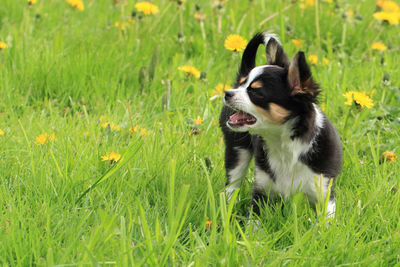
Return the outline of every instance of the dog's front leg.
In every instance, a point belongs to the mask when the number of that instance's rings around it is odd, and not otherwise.
[[[227,178],[225,192],[227,200],[230,201],[233,191],[239,188],[241,182],[247,171],[248,166],[251,159],[252,155],[249,149],[235,147],[233,148],[228,146],[226,147],[225,162],[225,166]]]

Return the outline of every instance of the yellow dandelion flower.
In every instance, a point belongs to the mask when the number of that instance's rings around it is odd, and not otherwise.
[[[102,115],[99,117],[99,121],[102,121],[106,118],[104,117],[106,116]]]
[[[225,40],[224,44],[225,48],[231,51],[238,52],[244,50],[247,44],[247,40],[244,39],[244,38],[237,34],[230,34],[232,35],[228,35],[228,36]]]
[[[292,39],[291,41],[296,47],[297,48],[299,49],[302,48],[303,42],[303,40],[297,39]]]
[[[214,96],[221,96],[225,91],[231,89],[229,88],[233,88],[230,86],[225,84],[225,85],[222,83],[218,83],[216,87],[212,90],[211,94]]]
[[[199,21],[204,21],[206,17],[206,15],[202,13],[198,12],[195,12],[194,14],[194,18]]]
[[[363,92],[355,92],[354,95],[354,101],[362,107],[372,108],[373,106],[373,102],[371,98]]]
[[[83,0],[66,0],[67,3],[74,8],[79,11],[83,11],[84,9],[84,5],[82,1]]]
[[[354,11],[350,9],[350,11],[349,9],[346,13],[348,18],[352,19],[354,16]]]
[[[3,49],[9,48],[8,47],[7,43],[1,42],[0,40],[0,50]]]
[[[388,49],[387,48],[386,45],[381,42],[374,42],[373,44],[372,42],[371,48],[374,50],[384,51]]]
[[[115,27],[120,29],[120,30],[124,31],[126,27],[125,23],[117,21],[116,21],[114,25]]]
[[[194,120],[194,124],[197,125],[198,125],[202,124],[203,120],[201,117],[198,117],[198,118]]]
[[[55,135],[55,133],[50,134],[52,135],[48,135],[48,139],[51,143],[52,142],[56,140]]]
[[[211,220],[207,220],[205,225],[207,229],[208,228],[211,228],[212,224],[212,221]]]
[[[301,0],[300,8],[304,9],[306,8],[310,8],[314,7],[315,3],[315,1],[313,0]]]
[[[101,156],[102,161],[105,161],[116,162],[120,160],[121,156],[120,154],[113,152],[109,153],[108,151],[105,155]]]
[[[101,124],[102,129],[103,128],[107,128],[108,127],[112,130],[116,131],[120,131],[121,129],[121,127],[117,125],[116,125],[112,122],[105,122]]]
[[[46,133],[43,133],[36,137],[34,143],[36,145],[43,145],[49,142],[52,142],[56,140],[55,135],[55,133],[53,133],[50,135]]]
[[[140,131],[140,135],[145,136],[149,133],[148,132],[145,128],[141,128]]]
[[[318,64],[318,56],[314,54],[308,56],[308,60],[309,60],[311,64],[315,65]]]
[[[189,74],[191,74],[197,78],[200,78],[200,74],[201,74],[199,70],[193,66],[185,65],[183,66],[181,66],[177,69],[184,72],[185,72]]]
[[[322,61],[324,65],[329,65],[330,62],[329,59],[328,59],[324,57],[323,56]]]
[[[346,102],[343,104],[348,105],[352,105],[353,101],[353,92],[355,91],[350,91],[345,93],[342,95],[346,98]]]
[[[373,14],[374,19],[383,21],[387,21],[390,24],[394,25],[398,25],[400,21],[400,12],[389,12],[381,11]]]
[[[156,14],[159,13],[159,8],[155,5],[149,2],[145,1],[141,2],[139,2],[135,4],[135,8],[139,11],[145,14],[146,15]]]
[[[325,2],[329,3],[333,3],[333,0],[325,0]]]
[[[42,134],[38,136],[37,136],[34,142],[35,145],[42,145],[46,143],[47,139],[47,134]]]
[[[89,134],[88,130],[87,132],[86,130],[83,134],[83,136],[88,136]]]
[[[109,125],[111,129],[111,126],[109,122],[105,122],[101,124],[102,129],[103,128],[107,128]]]
[[[139,128],[139,126],[138,125],[134,126],[134,127],[129,129],[130,133],[132,134],[138,132]]]
[[[400,8],[396,2],[388,0],[383,0],[385,1],[379,0],[381,1],[377,1],[377,6],[381,8],[382,8],[382,10],[389,12],[399,12],[400,10]]]
[[[120,131],[121,129],[121,127],[112,123],[111,125],[111,129],[115,131]]]
[[[393,162],[397,159],[397,155],[394,153],[390,151],[385,151],[384,153],[383,151],[381,158],[382,156],[382,159],[392,162]]]
[[[373,106],[373,101],[365,92],[349,91],[342,95],[346,98],[346,99],[345,105],[352,105],[353,101],[362,107],[372,108]]]
[[[0,136],[3,136],[4,134],[4,132],[1,128],[0,130]]]
[[[34,0],[27,0],[28,4],[30,4],[31,5],[36,3],[38,1]]]

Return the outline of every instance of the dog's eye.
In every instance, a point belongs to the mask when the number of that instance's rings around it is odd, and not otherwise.
[[[255,88],[248,87],[247,90],[248,94],[251,96],[258,98],[263,98],[263,95],[261,93],[259,88],[253,89]]]

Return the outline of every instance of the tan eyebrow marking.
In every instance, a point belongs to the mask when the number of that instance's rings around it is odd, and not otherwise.
[[[241,77],[239,81],[239,83],[242,83],[246,80],[247,76],[243,76],[245,77]]]
[[[263,85],[261,81],[256,81],[250,84],[251,88],[261,88]]]

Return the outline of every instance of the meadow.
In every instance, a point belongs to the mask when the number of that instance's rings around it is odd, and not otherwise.
[[[400,58],[399,3],[381,0],[347,1],[343,0],[267,1],[190,1],[155,0],[153,8],[130,0],[29,0],[0,0],[0,263],[4,266],[77,266],[90,265],[145,266],[282,266],[400,266],[400,165],[397,156],[400,152]],[[242,53],[226,49],[224,43],[229,34],[237,34],[248,40],[257,32],[266,30],[277,33],[289,58],[302,49],[310,62],[315,80],[321,84],[320,106],[340,132],[344,150],[344,165],[335,187],[337,203],[336,217],[328,223],[322,205],[314,210],[301,193],[262,211],[260,228],[248,222],[251,195],[253,162],[240,191],[229,204],[225,198],[224,144],[218,122],[224,88],[232,86]],[[264,47],[259,48],[257,64],[266,64]]]

